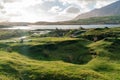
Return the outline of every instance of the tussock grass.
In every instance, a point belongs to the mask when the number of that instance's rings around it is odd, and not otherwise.
[[[71,38],[65,37],[61,38],[53,37],[39,38],[35,38],[29,37],[28,39],[32,40],[30,42],[18,43],[6,43],[0,42],[0,79],[3,80],[120,80],[120,59],[119,52],[120,54],[119,47],[119,37],[117,40],[114,38],[105,39],[94,42],[81,38]],[[9,47],[12,49],[12,52],[7,51],[6,48]],[[96,53],[96,56],[92,55],[90,50],[92,50],[92,52]],[[120,31],[117,28],[116,31]]]

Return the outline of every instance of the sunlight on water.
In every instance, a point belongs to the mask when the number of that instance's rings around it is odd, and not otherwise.
[[[0,28],[3,29],[16,29],[29,30],[43,29],[57,29],[55,28],[62,29],[79,29],[80,27],[87,28],[98,28],[111,27],[119,27],[120,25],[30,25],[26,26],[15,26],[7,28]]]
[[[31,28],[32,27],[24,26],[12,26],[14,27],[4,28],[2,29],[19,29],[26,30],[30,30]]]

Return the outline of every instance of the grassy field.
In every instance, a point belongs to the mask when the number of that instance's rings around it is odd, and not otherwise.
[[[63,37],[42,37],[44,38],[38,37],[27,37],[23,43],[19,43],[19,38],[17,41],[15,38],[4,40],[0,40],[0,80],[120,80],[120,45],[119,47],[120,43],[119,35],[117,39],[112,36],[111,37],[107,36],[105,39],[101,39],[94,42],[94,41],[84,38],[83,37],[83,35],[90,35],[94,35],[96,30],[92,30],[92,33],[89,29],[84,33],[78,35],[82,35],[82,37],[77,38]],[[118,34],[119,31],[120,33],[120,28],[114,28],[109,30],[108,29],[103,31],[108,33],[108,32],[112,30],[113,32]],[[97,31],[101,33],[102,35],[104,33],[97,30]],[[16,42],[13,41],[16,40]]]

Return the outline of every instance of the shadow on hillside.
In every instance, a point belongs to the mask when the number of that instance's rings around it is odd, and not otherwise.
[[[8,52],[12,52],[12,51],[9,45],[8,44],[0,43],[0,50],[7,51]]]
[[[14,73],[17,74],[18,73],[16,69],[15,69],[11,66],[8,64],[0,64],[1,69],[2,67],[1,72],[5,73],[13,74]],[[11,72],[12,72],[12,73],[11,73]]]
[[[83,45],[81,44],[79,40],[72,40],[68,41],[58,42],[52,43],[48,43],[41,45],[23,45],[25,44],[21,45],[13,46],[12,49],[17,52],[28,57],[39,60],[52,61],[62,60],[66,62],[77,64],[84,64],[88,62],[92,59],[92,57],[89,52],[89,49]]]
[[[4,48],[9,47],[9,45],[1,43],[0,44],[0,49],[6,49]]]
[[[120,51],[120,39],[115,39],[110,41],[114,42],[109,46],[105,48],[111,53],[109,56],[111,60],[120,60],[120,53],[119,55]]]

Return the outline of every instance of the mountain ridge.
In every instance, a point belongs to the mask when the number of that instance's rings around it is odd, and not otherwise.
[[[110,16],[119,15],[120,13],[120,0],[118,1],[103,7],[99,9],[95,9],[89,12],[81,14],[74,18],[73,20],[83,19],[93,17],[97,17]]]

